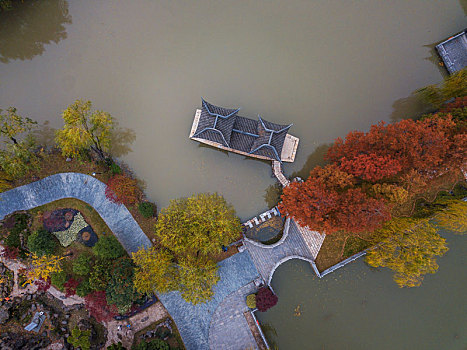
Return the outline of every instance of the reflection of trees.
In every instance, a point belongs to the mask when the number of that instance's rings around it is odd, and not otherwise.
[[[65,25],[72,23],[68,10],[68,3],[64,0],[24,0],[24,2],[15,2],[11,10],[0,13],[0,62],[7,63],[11,60],[22,59],[20,60],[31,59],[37,55],[41,55],[44,51],[44,45],[49,44],[52,42],[57,43],[61,40],[67,37]]]

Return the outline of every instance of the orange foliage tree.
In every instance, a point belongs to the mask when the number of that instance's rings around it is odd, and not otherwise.
[[[327,158],[335,163],[339,164],[344,160],[343,168],[353,171],[355,167],[348,164],[349,160],[358,163],[360,155],[377,156],[382,163],[377,166],[383,169],[388,168],[385,172],[394,173],[400,166],[403,173],[413,168],[427,177],[433,177],[437,172],[459,167],[464,150],[454,144],[459,137],[462,142],[465,135],[456,134],[456,125],[450,116],[443,118],[434,117],[418,121],[410,120],[405,120],[392,124],[386,124],[382,122],[377,125],[373,125],[368,133],[357,131],[350,132],[344,141],[340,137],[328,151]],[[398,166],[389,159],[397,161]],[[369,160],[368,156],[363,160]],[[374,166],[376,160],[372,160]]]
[[[342,171],[335,165],[331,164],[324,168],[318,167],[312,170],[308,179],[303,182],[294,182],[285,188],[282,197],[282,201],[279,205],[280,210],[293,218],[302,226],[307,226],[311,229],[329,234],[341,230],[352,232],[372,231],[380,227],[382,223],[391,218],[388,203],[382,198],[376,199],[369,196],[359,188],[354,188],[354,181],[352,176]]]
[[[375,182],[395,175],[402,170],[402,166],[400,165],[399,161],[393,158],[389,155],[378,156],[378,155],[374,153],[362,154],[357,155],[351,159],[347,159],[345,156],[340,159],[340,168],[346,172],[364,180]]]
[[[141,194],[139,189],[138,189],[136,180],[122,174],[116,174],[108,181],[107,186],[105,192],[107,198],[113,202],[118,203],[122,203],[126,205],[132,205],[136,203],[140,198]]]

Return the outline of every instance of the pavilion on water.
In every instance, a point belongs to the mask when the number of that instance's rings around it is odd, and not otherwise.
[[[237,115],[239,109],[229,109],[212,105],[203,99],[201,109],[197,109],[190,134],[191,139],[225,150],[260,159],[290,162],[294,161],[298,145],[299,139],[289,134],[288,131],[292,124],[288,125],[281,125],[267,121],[258,116],[258,120],[254,120]]]

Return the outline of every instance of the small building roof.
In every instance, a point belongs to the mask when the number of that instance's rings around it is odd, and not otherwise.
[[[292,125],[282,125],[269,122],[258,116],[258,120],[254,120],[237,115],[239,109],[229,109],[213,105],[202,99],[202,108],[201,113],[197,127],[193,137],[199,138],[218,143],[229,148],[251,154],[264,156],[281,162],[281,154],[284,142],[289,129]]]

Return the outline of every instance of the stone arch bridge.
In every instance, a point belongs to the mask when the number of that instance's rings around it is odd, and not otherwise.
[[[265,283],[270,284],[273,275],[278,266],[291,259],[301,259],[309,262],[313,262],[318,254],[325,237],[325,235],[300,226],[292,218],[287,218],[285,224],[282,238],[274,244],[270,245],[265,245],[244,237],[244,245],[250,254],[253,262]]]

